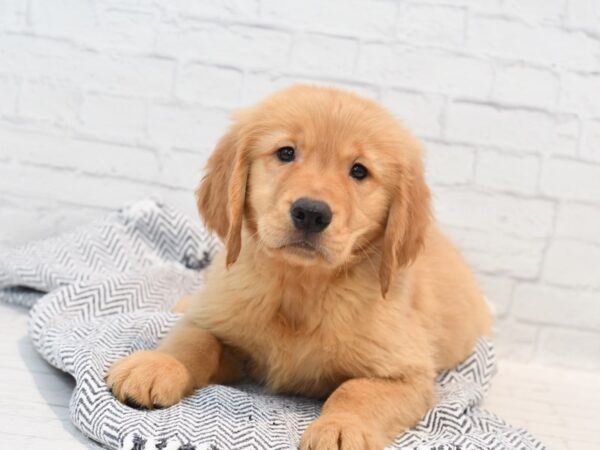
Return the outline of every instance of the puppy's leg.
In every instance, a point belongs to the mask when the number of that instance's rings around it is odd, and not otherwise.
[[[139,351],[116,362],[110,369],[107,376],[107,384],[119,400],[133,405],[147,408],[171,406],[196,389],[211,383],[226,383],[234,381],[241,375],[240,365],[229,349],[221,344],[213,335],[197,326],[189,320],[185,318],[178,322],[161,343],[156,351]]]
[[[328,399],[325,403],[320,417],[313,422],[304,433],[301,442],[301,450],[383,450],[401,432],[415,425],[425,414],[432,404],[433,379],[431,375],[405,376],[402,380],[367,378],[352,379],[342,384]]]

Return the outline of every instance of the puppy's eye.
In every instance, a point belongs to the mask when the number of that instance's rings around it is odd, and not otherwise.
[[[365,166],[359,163],[357,163],[352,166],[350,173],[350,176],[358,180],[361,180],[367,177],[368,173],[368,171]]]
[[[287,146],[281,148],[277,150],[276,154],[279,160],[283,162],[290,162],[294,160],[295,158],[295,152],[294,148]]]

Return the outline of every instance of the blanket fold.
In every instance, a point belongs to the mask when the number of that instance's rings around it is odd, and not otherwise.
[[[31,307],[29,333],[36,349],[50,364],[72,375],[76,382],[70,405],[71,420],[85,435],[111,449],[141,450],[296,449],[302,432],[318,415],[322,404],[318,400],[269,394],[259,386],[248,383],[231,386],[212,385],[200,390],[173,407],[154,411],[140,411],[121,404],[109,392],[104,382],[106,371],[114,361],[136,350],[154,348],[179,316],[168,311],[184,295],[202,286],[203,271],[220,247],[218,240],[190,218],[152,200],[145,200],[71,233],[5,251],[0,256],[0,301]],[[491,340],[481,339],[470,357],[456,368],[442,373],[437,380],[437,404],[416,427],[399,436],[394,443],[393,449],[544,449],[543,445],[526,430],[514,428],[492,413],[478,407],[495,371],[495,358]]]

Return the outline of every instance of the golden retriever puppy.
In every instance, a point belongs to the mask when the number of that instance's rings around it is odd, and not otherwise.
[[[222,238],[226,246],[207,271],[205,288],[191,299],[185,314],[155,351],[139,351],[115,363],[106,379],[116,397],[148,408],[173,405],[196,389],[211,383],[233,383],[246,373],[272,391],[326,398],[320,417],[302,434],[301,449],[383,449],[395,436],[418,422],[433,404],[434,377],[439,370],[453,367],[470,354],[478,337],[489,332],[491,320],[486,303],[462,257],[432,222],[429,191],[425,183],[420,145],[389,113],[371,100],[331,88],[295,85],[238,114],[208,162],[207,172],[197,193],[198,207],[207,225]]]

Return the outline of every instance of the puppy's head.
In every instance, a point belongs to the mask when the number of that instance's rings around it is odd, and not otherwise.
[[[208,163],[206,175],[198,191],[198,205],[207,225],[225,241],[228,265],[236,261],[240,251],[242,226],[247,227],[249,239],[254,239],[266,253],[296,265],[313,266],[318,270],[337,269],[361,258],[375,258],[381,261],[379,270],[382,292],[386,294],[394,270],[410,262],[417,254],[423,242],[425,230],[429,222],[429,191],[425,184],[419,144],[388,112],[373,102],[350,93],[328,88],[297,86],[281,91],[252,108],[237,113],[231,128],[218,144]]]

